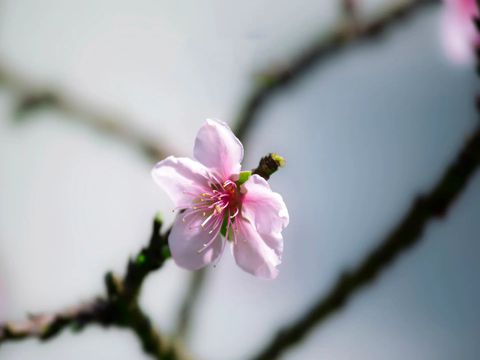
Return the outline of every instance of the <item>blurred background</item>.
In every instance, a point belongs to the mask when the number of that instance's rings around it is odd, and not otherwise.
[[[285,197],[292,221],[284,232],[285,249],[279,277],[274,281],[262,281],[239,270],[228,251],[210,273],[199,299],[187,345],[199,359],[241,359],[253,354],[272,337],[278,327],[298,317],[333,284],[341,270],[354,267],[404,214],[415,196],[430,189],[478,123],[473,100],[479,85],[472,66],[455,66],[446,59],[439,40],[441,7],[429,6],[389,29],[375,41],[351,46],[307,73],[301,79],[273,97],[260,112],[245,142],[245,168],[254,167],[262,155],[275,151],[287,158],[287,165],[270,180],[271,186]],[[191,156],[195,134],[206,117],[220,118],[232,125],[259,72],[284,63],[337,22],[340,10],[339,1],[287,0],[241,1],[125,1],[2,0],[0,4],[0,65],[34,84],[46,85],[90,109],[118,115],[119,120],[151,138],[172,155]],[[123,273],[126,261],[148,241],[152,218],[160,210],[170,224],[172,203],[149,177],[154,162],[123,142],[99,132],[70,115],[47,106],[18,118],[15,92],[7,86],[0,86],[0,320],[20,320],[28,313],[51,312],[79,302],[103,291],[102,277],[107,270]],[[480,284],[477,277],[480,271],[480,178],[477,174],[444,220],[430,223],[420,243],[400,257],[387,271],[296,347],[285,353],[281,359],[480,359]],[[33,340],[1,345],[1,360],[58,359],[147,359],[131,331],[91,326],[78,335],[67,331],[46,344]],[[163,333],[174,332],[177,313],[191,275],[170,262],[146,280],[140,302]],[[360,10],[367,19],[389,0],[362,0]]]

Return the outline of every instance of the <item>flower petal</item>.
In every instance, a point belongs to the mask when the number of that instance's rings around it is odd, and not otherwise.
[[[190,206],[195,196],[200,194],[208,189],[207,170],[202,164],[188,158],[178,158],[170,156],[156,164],[152,171],[152,176],[156,183],[165,190],[168,195],[172,200],[177,208],[186,208]]]
[[[191,210],[187,210],[186,212],[178,214],[173,226],[168,240],[171,253],[175,263],[179,266],[189,270],[197,270],[215,261],[221,254],[223,250],[223,241],[220,234],[211,234],[200,226],[203,218],[190,214]],[[211,244],[207,247],[203,246],[211,241]]]
[[[195,140],[194,151],[194,158],[217,173],[223,180],[228,179],[231,175],[240,173],[241,164],[243,157],[243,147],[240,141],[233,133],[226,123],[215,120],[207,119],[205,124],[200,129]]]
[[[478,9],[475,0],[446,0],[445,3],[442,25],[442,38],[444,47],[447,55],[452,62],[459,64],[467,64],[474,60],[474,47],[480,45],[480,38],[473,22],[474,17],[478,15]]]
[[[276,278],[278,274],[278,269],[275,267],[281,263],[281,249],[273,249],[269,246],[251,223],[245,219],[238,218],[239,221],[236,240],[233,245],[233,254],[237,265],[247,272],[261,278],[270,279]]]
[[[255,174],[250,177],[248,181],[242,185],[242,192],[246,190],[242,203],[242,216],[249,220],[255,227],[265,240],[269,246],[275,249],[279,249],[280,254],[283,246],[281,231],[289,224],[289,216],[287,208],[281,195],[272,191],[267,181],[258,175]]]
[[[442,39],[444,48],[449,60],[457,64],[466,64],[472,61],[474,57],[473,54],[473,47],[467,35],[463,21],[453,14],[448,13],[444,15],[443,24],[443,29]]]

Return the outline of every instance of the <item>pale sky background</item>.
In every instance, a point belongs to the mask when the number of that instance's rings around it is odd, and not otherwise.
[[[227,251],[211,275],[200,302],[189,347],[200,360],[242,359],[265,343],[279,326],[293,319],[329,288],[341,270],[356,265],[406,210],[414,196],[430,188],[476,124],[473,97],[479,86],[471,68],[454,66],[445,59],[439,40],[440,8],[431,8],[386,32],[380,41],[348,49],[315,69],[288,90],[278,95],[262,111],[246,147],[246,168],[250,168],[265,154],[274,150],[287,157],[287,166],[270,180],[272,188],[283,194],[292,219],[285,233],[285,253],[278,280],[265,282],[240,271]],[[191,155],[195,133],[206,117],[216,117],[231,123],[257,72],[270,64],[280,64],[334,22],[338,11],[337,1],[120,1],[1,1],[0,6],[0,58],[36,82],[49,84],[85,102],[124,115],[178,155]],[[170,223],[172,204],[149,177],[152,165],[137,152],[70,120],[55,111],[41,111],[22,125],[11,122],[13,102],[8,92],[0,87],[0,319],[22,319],[27,312],[55,311],[103,291],[103,274],[110,269],[123,273],[127,257],[137,252],[148,240],[152,216],[160,209]],[[282,357],[289,360],[474,359],[480,358],[480,286],[477,278],[480,271],[480,176],[476,176],[446,219],[429,224],[422,243],[404,255],[372,285],[359,292],[352,302],[299,345]],[[90,327],[80,334],[65,333],[45,345],[31,340],[0,347],[1,360],[76,359],[147,359],[129,331]],[[172,331],[180,299],[189,275],[171,262],[146,280],[141,302],[162,332]],[[389,1],[366,1],[365,15]]]

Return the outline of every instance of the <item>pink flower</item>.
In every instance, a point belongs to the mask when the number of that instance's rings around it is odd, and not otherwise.
[[[473,19],[479,15],[479,11],[475,0],[444,0],[445,6],[443,21],[443,28],[442,35],[444,47],[449,58],[456,63],[463,64],[471,62],[474,58],[475,48],[480,46],[480,36],[474,24]]]
[[[242,269],[256,276],[271,279],[277,276],[283,249],[282,230],[288,225],[289,217],[286,206],[281,196],[271,190],[266,180],[255,174],[248,177],[249,173],[243,173],[240,178],[241,162],[243,158],[243,146],[225,123],[214,120],[207,120],[197,134],[194,147],[194,157],[197,161],[185,158],[168,157],[157,164],[152,171],[152,175],[157,184],[163,188],[175,204],[175,208],[180,211],[175,220],[169,238],[169,245],[174,261],[181,267],[191,270],[197,270],[217,260],[223,252],[226,243],[229,242],[236,262]]]

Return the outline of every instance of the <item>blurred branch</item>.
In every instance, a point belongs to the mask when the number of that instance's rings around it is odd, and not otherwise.
[[[110,322],[106,314],[107,302],[103,298],[98,298],[89,303],[82,304],[79,306],[73,307],[53,315],[48,314],[40,315],[29,315],[28,320],[16,323],[6,323],[0,327],[0,344],[10,340],[22,340],[28,338],[37,338],[41,340],[47,340],[53,337],[59,333],[65,328],[70,326],[74,329],[79,329],[90,323],[96,323],[106,325]]]
[[[91,301],[55,314],[32,315],[25,321],[17,323],[8,322],[0,326],[0,345],[7,341],[31,338],[37,338],[41,340],[48,340],[55,336],[68,327],[78,331],[90,324],[98,324],[104,326],[114,325],[120,327],[129,328],[134,331],[142,344],[145,352],[159,359],[178,360],[184,360],[191,359],[184,353],[181,345],[168,338],[163,336],[156,331],[147,315],[141,309],[138,302],[138,297],[145,278],[151,273],[162,267],[165,261],[171,257],[168,245],[168,238],[171,228],[161,234],[162,220],[158,214],[154,220],[152,234],[148,245],[140,250],[134,259],[129,259],[125,276],[120,279],[110,272],[106,274],[105,279],[107,295],[103,297],[98,297]],[[257,168],[251,171],[259,173],[259,169],[271,176],[283,163],[283,159],[276,154],[269,154],[261,159]]]
[[[277,92],[300,80],[310,70],[333,57],[349,46],[353,46],[363,41],[371,41],[378,40],[378,36],[385,32],[394,25],[406,19],[407,15],[412,15],[418,11],[430,5],[440,4],[440,0],[402,0],[390,2],[386,7],[370,20],[362,23],[357,15],[357,8],[355,0],[343,0],[342,5],[342,15],[336,25],[316,39],[297,55],[296,55],[282,67],[269,69],[259,76],[256,85],[252,90],[241,107],[236,123],[236,133],[239,138],[244,139],[248,133],[262,107],[271,100]]]
[[[133,122],[116,115],[104,113],[95,109],[93,106],[85,104],[61,94],[53,89],[35,84],[27,80],[13,69],[0,62],[0,87],[6,88],[14,95],[16,103],[16,118],[24,118],[34,111],[38,110],[45,107],[51,107],[67,115],[71,119],[118,139],[136,149],[138,149],[150,159],[156,161],[165,157],[167,152],[158,146],[158,142],[152,137],[140,132],[133,126]]]
[[[421,241],[423,233],[429,222],[436,218],[444,218],[455,201],[465,189],[480,165],[480,125],[477,128],[466,141],[453,161],[446,169],[443,175],[428,193],[418,197],[412,204],[409,210],[400,221],[387,235],[384,240],[367,255],[355,269],[343,273],[325,296],[320,297],[309,310],[304,313],[299,319],[279,330],[275,338],[269,343],[252,359],[257,360],[272,360],[277,358],[287,350],[300,342],[316,327],[320,325],[336,312],[340,310],[363,287],[371,283],[401,255],[410,248]],[[476,48],[477,76],[480,77],[480,47],[477,43]],[[480,96],[476,96],[475,102],[478,114],[480,115]],[[480,34],[480,18],[473,19]]]
[[[123,279],[117,278],[111,273],[107,273],[105,280],[107,291],[107,295],[76,307],[70,308],[57,314],[33,315],[29,316],[28,320],[18,323],[10,322],[0,326],[0,344],[10,340],[21,340],[29,338],[37,338],[43,341],[48,340],[59,334],[64,329],[70,327],[76,331],[82,330],[86,325],[95,324],[106,326],[116,326],[131,329],[137,336],[142,345],[145,352],[158,359],[181,360],[191,359],[184,352],[180,345],[156,331],[147,315],[143,312],[138,303],[138,296],[145,277],[151,272],[159,269],[170,256],[167,243],[169,231],[161,235],[161,220],[157,217],[154,221],[153,230],[149,244],[141,250],[134,259],[129,260],[126,273]]]
[[[191,274],[189,285],[180,308],[179,313],[177,317],[177,323],[176,336],[179,338],[184,340],[187,339],[188,333],[192,319],[193,319],[194,310],[203,287],[204,286],[207,274],[207,268],[203,268]]]
[[[236,123],[235,132],[239,138],[244,141],[247,133],[262,106],[279,90],[284,88],[298,80],[316,65],[339,53],[348,46],[364,41],[377,39],[377,36],[407,16],[428,5],[438,4],[441,0],[398,0],[386,7],[370,20],[362,24],[358,18],[357,0],[342,0],[342,15],[336,25],[324,35],[315,40],[283,67],[270,69],[262,74],[241,108]],[[17,116],[24,116],[29,112],[45,106],[54,107],[75,119],[96,129],[118,138],[128,144],[139,149],[151,159],[156,160],[165,157],[166,152],[157,145],[158,141],[138,132],[135,128],[128,125],[133,123],[119,117],[92,110],[92,107],[61,95],[53,89],[31,83],[18,73],[0,62],[0,84],[12,92],[17,98]]]
[[[385,31],[401,20],[428,5],[439,4],[440,0],[396,1],[381,11],[369,21],[362,24],[358,16],[358,5],[356,0],[342,0],[342,13],[338,23],[325,35],[315,40],[291,60],[285,67],[278,69],[271,69],[261,75],[259,80],[243,104],[235,124],[234,131],[238,138],[244,143],[249,130],[253,124],[261,108],[280,90],[292,85],[315,66],[341,53],[343,49],[363,41],[372,41],[378,39],[378,35]],[[189,286],[178,316],[178,331],[180,336],[186,336],[190,322],[194,312],[193,310],[207,276],[207,268],[192,274]]]
[[[343,307],[361,288],[370,283],[385,270],[407,250],[419,242],[428,223],[435,218],[443,218],[458,197],[467,186],[480,164],[480,127],[478,127],[471,137],[467,140],[455,159],[432,189],[426,194],[417,198],[403,218],[387,235],[384,240],[365,257],[355,269],[343,273],[325,296],[318,299],[311,308],[302,315],[299,319],[279,330],[275,338],[252,359],[259,360],[272,360],[278,358],[283,352],[302,341],[314,327],[318,326]]]

